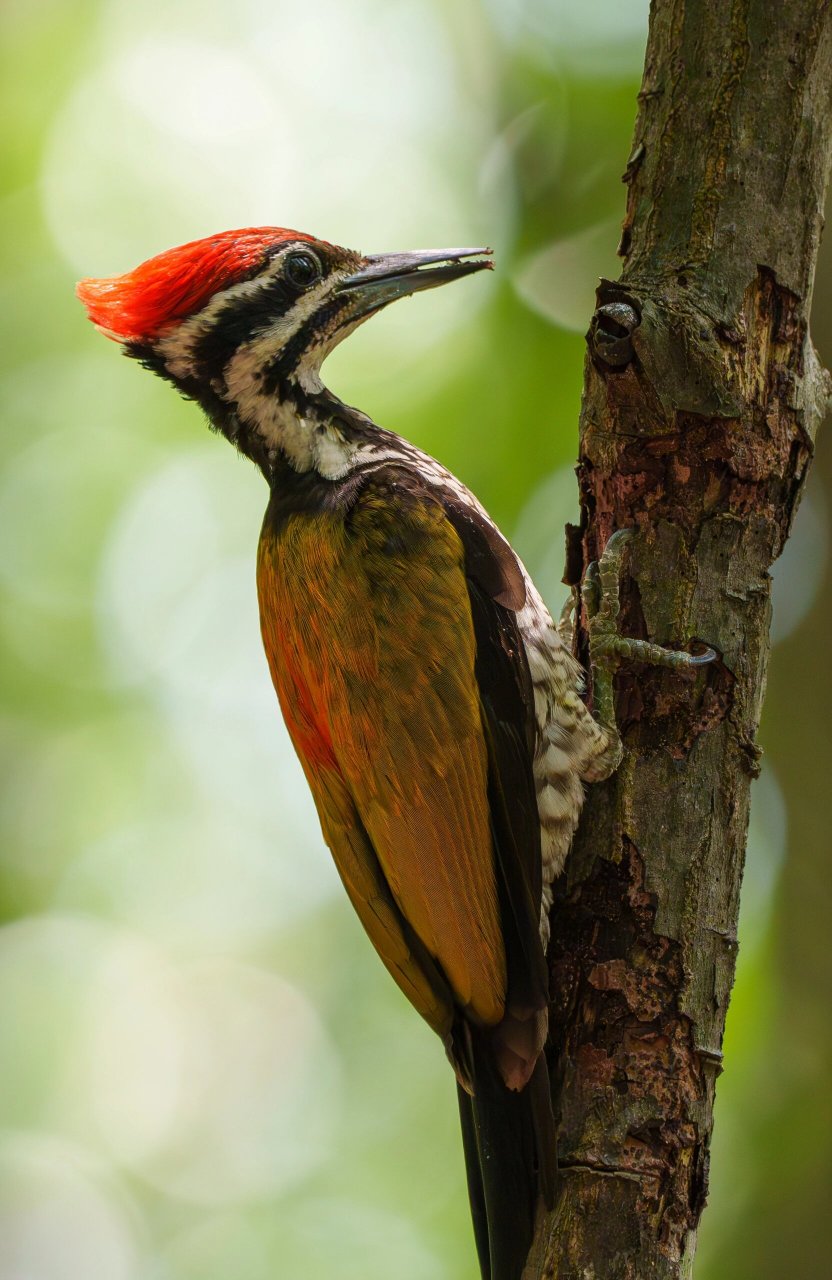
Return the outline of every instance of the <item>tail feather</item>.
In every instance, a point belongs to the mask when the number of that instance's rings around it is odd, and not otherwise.
[[[539,1203],[552,1207],[556,1172],[555,1133],[545,1056],[541,1054],[526,1088],[517,1093],[507,1089],[493,1061],[493,1052],[482,1033],[472,1036],[473,1096],[458,1086],[458,1097],[470,1203],[482,1280],[520,1280],[532,1242]]]

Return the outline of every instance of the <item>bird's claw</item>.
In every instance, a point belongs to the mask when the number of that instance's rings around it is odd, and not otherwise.
[[[593,670],[596,711],[600,722],[612,732],[615,726],[612,686],[612,676],[622,660],[632,660],[676,670],[706,665],[716,659],[717,653],[707,645],[697,653],[668,649],[648,641],[621,635],[618,628],[620,606],[619,587],[625,550],[635,536],[635,529],[621,529],[610,537],[599,560],[588,567],[582,587],[582,598],[587,615],[590,658]]]
[[[571,651],[573,647],[576,616],[579,612],[579,589],[573,586],[562,608],[556,624],[556,629],[564,647]]]
[[[599,561],[592,562],[586,572],[582,589],[582,597],[588,620],[590,655],[593,664],[613,669],[623,660],[634,660],[674,669],[706,665],[716,658],[716,652],[707,645],[698,653],[668,649],[648,641],[621,635],[618,629],[620,606],[619,588],[625,549],[635,536],[635,530],[629,528],[616,531],[608,540]]]

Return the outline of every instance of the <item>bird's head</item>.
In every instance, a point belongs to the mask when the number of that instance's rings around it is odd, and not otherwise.
[[[166,251],[121,276],[81,281],[76,290],[93,323],[127,352],[201,404],[213,424],[267,471],[281,452],[298,471],[318,467],[318,454],[330,460],[331,469],[344,471],[348,452],[314,447],[314,435],[326,434],[337,402],[325,392],[320,379],[321,363],[337,344],[367,318],[397,299],[491,266],[485,249],[458,249],[366,256],[291,230],[263,226],[222,233]],[[337,445],[343,425],[332,427]]]

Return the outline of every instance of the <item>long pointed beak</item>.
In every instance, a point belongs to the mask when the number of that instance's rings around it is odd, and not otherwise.
[[[466,248],[458,249],[432,250],[367,256],[361,268],[340,282],[339,291],[348,291],[354,294],[357,305],[354,315],[362,315],[378,309],[399,298],[452,281],[481,270],[493,268],[490,248]]]

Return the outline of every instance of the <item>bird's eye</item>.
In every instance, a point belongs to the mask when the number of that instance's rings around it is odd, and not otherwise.
[[[321,265],[316,256],[309,251],[304,250],[289,253],[286,257],[284,265],[284,272],[289,282],[299,288],[306,289],[316,282],[322,275]]]

